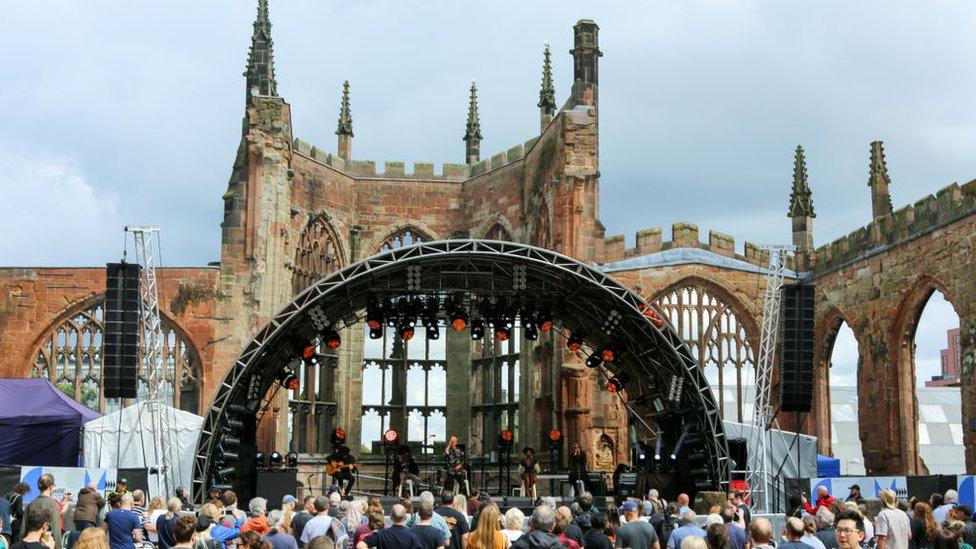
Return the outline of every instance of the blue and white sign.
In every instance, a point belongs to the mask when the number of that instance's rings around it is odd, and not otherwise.
[[[860,487],[862,496],[867,499],[878,499],[878,494],[885,489],[893,489],[899,498],[907,498],[908,494],[906,477],[851,477],[817,478],[810,479],[810,490],[808,497],[815,500],[817,488],[824,485],[830,494],[841,500],[845,499],[849,494],[851,486],[856,485]]]

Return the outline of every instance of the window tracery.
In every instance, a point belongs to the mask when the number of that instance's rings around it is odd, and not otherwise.
[[[489,240],[510,241],[514,240],[511,234],[505,226],[498,222],[496,222],[486,230],[482,238]]]
[[[295,257],[293,277],[293,292],[297,294],[323,277],[340,269],[343,265],[344,254],[337,233],[324,215],[320,215],[310,220],[300,237]]]
[[[422,231],[413,227],[408,227],[399,230],[389,235],[379,246],[378,252],[383,252],[424,242],[431,241],[430,237]]]

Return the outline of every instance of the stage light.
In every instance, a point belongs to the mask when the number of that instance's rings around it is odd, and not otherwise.
[[[499,341],[508,341],[511,336],[511,328],[503,323],[499,324],[496,324],[494,330],[495,334],[495,338]]]
[[[697,468],[689,470],[690,475],[698,477],[704,477],[709,474],[709,470],[706,468]]]
[[[223,457],[229,461],[236,461],[240,459],[239,453],[233,451],[227,450],[221,450],[220,453]]]
[[[657,462],[661,460],[661,452],[663,441],[663,437],[658,435],[655,445],[654,458]]]
[[[499,432],[498,438],[498,444],[501,449],[507,450],[511,448],[513,444],[514,440],[514,435],[512,431],[508,429],[504,429]]]
[[[694,485],[698,491],[703,491],[708,490],[714,487],[713,481],[706,479],[698,479],[694,481]]]
[[[440,330],[439,325],[435,322],[431,325],[426,327],[426,332],[427,338],[431,340],[435,340],[439,339],[440,334]]]
[[[260,408],[260,401],[249,401],[247,405],[244,405],[236,403],[229,404],[227,407],[227,411],[241,415],[255,415]]]
[[[228,490],[232,490],[233,486],[231,484],[223,483],[216,483],[211,486],[212,489],[215,489],[221,492],[221,493]]]
[[[562,441],[562,434],[560,430],[556,428],[550,430],[548,435],[550,446],[555,449],[561,445]]]
[[[333,328],[326,331],[323,338],[324,343],[327,348],[331,350],[337,350],[341,345],[341,339],[338,331]]]
[[[283,458],[281,454],[275,451],[270,454],[270,467],[280,467],[283,462]]]
[[[225,467],[217,470],[216,473],[220,478],[226,479],[235,475],[237,470],[237,468],[233,466],[228,466],[230,467]]]
[[[331,442],[333,446],[337,446],[345,444],[346,438],[346,433],[343,428],[339,427],[335,428],[331,435]]]
[[[400,437],[400,433],[396,430],[391,428],[386,430],[383,434],[383,444],[389,446],[395,446],[399,443]]]
[[[471,336],[472,340],[480,340],[484,338],[485,332],[485,328],[484,321],[480,319],[475,319],[471,325]]]
[[[600,366],[602,359],[599,352],[594,352],[588,356],[585,362],[585,365],[590,368],[595,368]]]
[[[229,436],[225,436],[221,439],[223,445],[232,449],[240,447],[241,441],[238,437],[231,436],[227,435]]]
[[[257,467],[266,467],[267,461],[267,455],[260,451],[255,454],[255,459]]]
[[[314,361],[315,355],[315,346],[311,343],[303,343],[298,345],[298,355],[305,361]]]
[[[538,324],[532,315],[526,314],[523,313],[523,322],[522,320],[523,334],[527,340],[534,341],[538,339]]]
[[[566,345],[568,349],[573,352],[579,351],[582,347],[584,341],[582,336],[577,334],[572,334],[567,341]]]
[[[383,338],[383,330],[382,326],[377,328],[369,328],[369,335],[370,339],[377,340]]]
[[[459,308],[451,314],[450,321],[451,326],[454,331],[460,332],[466,329],[468,324],[468,314],[463,308]]]
[[[238,431],[243,430],[243,423],[241,420],[234,418],[228,418],[225,422],[226,427],[234,431]]]
[[[415,333],[414,327],[414,323],[412,321],[408,321],[400,325],[399,333],[400,337],[405,341],[412,339]]]
[[[281,386],[289,390],[296,390],[299,388],[300,384],[298,377],[292,372],[288,370],[282,370],[277,374],[276,379]]]
[[[380,330],[383,324],[383,314],[376,300],[370,299],[367,305],[366,324],[372,332],[374,330]]]
[[[606,346],[601,349],[601,357],[603,361],[608,363],[613,361],[617,358],[618,354],[617,350],[610,346]]]
[[[554,323],[551,314],[546,312],[540,312],[536,319],[538,327],[542,332],[546,332],[550,331],[553,327]]]
[[[286,461],[287,467],[292,468],[297,468],[299,461],[298,454],[295,452],[289,452],[286,456]]]
[[[607,391],[611,393],[618,393],[624,388],[624,384],[623,380],[616,376],[612,376],[607,382]]]

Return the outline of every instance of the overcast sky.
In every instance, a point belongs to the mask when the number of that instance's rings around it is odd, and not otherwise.
[[[819,246],[864,224],[871,218],[867,173],[869,141],[884,139],[896,209],[948,184],[976,178],[976,33],[976,4],[967,1],[875,2],[688,1],[684,2],[443,2],[270,0],[279,93],[292,105],[296,135],[332,152],[341,82],[351,80],[356,159],[461,162],[468,82],[479,82],[484,157],[508,148],[538,133],[537,99],[543,43],[552,42],[558,103],[565,101],[571,78],[572,25],[583,16],[595,19],[601,28],[601,216],[609,234],[624,233],[632,246],[635,230],[686,221],[698,223],[704,240],[710,228],[734,235],[739,253],[743,242],[787,242],[790,238],[786,214],[794,146],[805,146],[816,211],[815,242]],[[172,0],[167,2],[6,0],[0,48],[4,53],[0,144],[0,264],[9,266],[100,265],[119,258],[123,223],[161,224],[163,265],[200,265],[218,259],[222,200],[240,134],[244,89],[242,76],[257,0]]]

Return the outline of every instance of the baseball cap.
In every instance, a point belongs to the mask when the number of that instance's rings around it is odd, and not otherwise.
[[[295,503],[297,502],[297,500],[294,496],[290,495],[284,495],[282,499],[282,504],[286,504]]]
[[[637,512],[637,503],[631,500],[628,500],[623,503],[622,507],[624,512]]]
[[[119,478],[116,482],[118,484],[122,484],[127,485],[127,479],[123,478]]]

